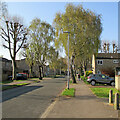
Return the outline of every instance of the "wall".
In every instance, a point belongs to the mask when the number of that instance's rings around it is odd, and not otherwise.
[[[118,63],[112,63],[114,62],[112,61],[116,59],[97,59],[95,62],[96,66],[96,74],[98,70],[102,72],[100,73],[105,73],[111,75],[109,76],[114,76],[115,74],[115,68],[119,66],[120,66],[120,60],[118,65]],[[103,65],[99,65],[97,64],[97,60],[103,60]]]

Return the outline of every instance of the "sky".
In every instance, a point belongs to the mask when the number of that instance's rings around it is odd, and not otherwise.
[[[61,13],[65,12],[65,10],[66,4],[69,2],[7,2],[9,15],[14,15],[21,16],[23,19],[24,25],[29,26],[31,21],[35,18],[39,18],[43,21],[45,21],[50,24],[52,25],[53,21],[54,17],[55,19],[55,15],[57,12],[61,12]],[[81,4],[83,5],[83,8],[88,9],[89,9],[94,12],[102,15],[102,24],[103,30],[101,36],[101,40],[104,41],[102,40],[110,41],[111,44],[114,40],[117,44],[118,40],[118,3],[116,2],[71,2],[76,5]],[[3,55],[3,57],[10,59],[9,52],[5,49],[1,47],[0,51],[0,55]],[[20,59],[19,55],[18,54],[17,59]]]

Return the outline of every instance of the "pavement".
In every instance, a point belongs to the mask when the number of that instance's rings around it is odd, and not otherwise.
[[[41,118],[118,118],[118,110],[114,110],[113,106],[110,106],[106,101],[106,99],[102,99],[102,100],[98,98],[93,94],[88,85],[86,85],[83,81],[79,81],[78,84],[70,84],[70,88],[76,88],[75,97],[67,97],[59,96],[56,100],[56,101],[51,104],[42,115]]]

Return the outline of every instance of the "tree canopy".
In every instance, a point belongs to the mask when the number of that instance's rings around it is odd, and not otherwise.
[[[66,8],[65,13],[57,13],[55,18],[54,21],[55,31],[56,29],[55,36],[55,44],[57,48],[60,48],[62,45],[65,50],[67,56],[68,51],[67,47],[67,43],[68,35],[63,33],[65,32],[63,31],[68,31],[70,32],[69,47],[69,52],[70,58],[73,58],[74,55],[74,60],[76,60],[76,59],[82,62],[90,58],[93,53],[97,52],[100,46],[100,35],[102,31],[101,20],[101,15],[98,15],[87,9],[86,11],[81,5],[76,6],[72,4],[68,4]]]
[[[36,19],[33,19],[30,26],[29,27],[29,31],[30,39],[31,37],[30,43],[26,52],[27,56],[27,60],[28,58],[30,65],[33,62],[33,63],[38,65],[39,66],[40,76],[41,78],[41,67],[43,67],[47,61],[48,57],[47,59],[48,55],[49,49],[51,45],[51,43],[53,40],[54,35],[54,31],[51,25],[47,23],[42,21],[38,18],[34,18]],[[33,54],[32,55],[32,56],[29,55]],[[31,60],[32,62],[30,62]]]

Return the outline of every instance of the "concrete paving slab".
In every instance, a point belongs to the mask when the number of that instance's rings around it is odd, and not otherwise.
[[[58,99],[54,105],[54,108],[53,105],[51,111],[48,112],[44,118],[118,118],[118,111],[116,110],[114,110],[113,106],[109,106],[109,105],[102,102],[95,96],[86,84],[82,81],[80,81],[79,84],[75,85],[70,85],[70,87],[74,87],[76,90],[76,92],[75,97],[70,98],[60,97]]]

